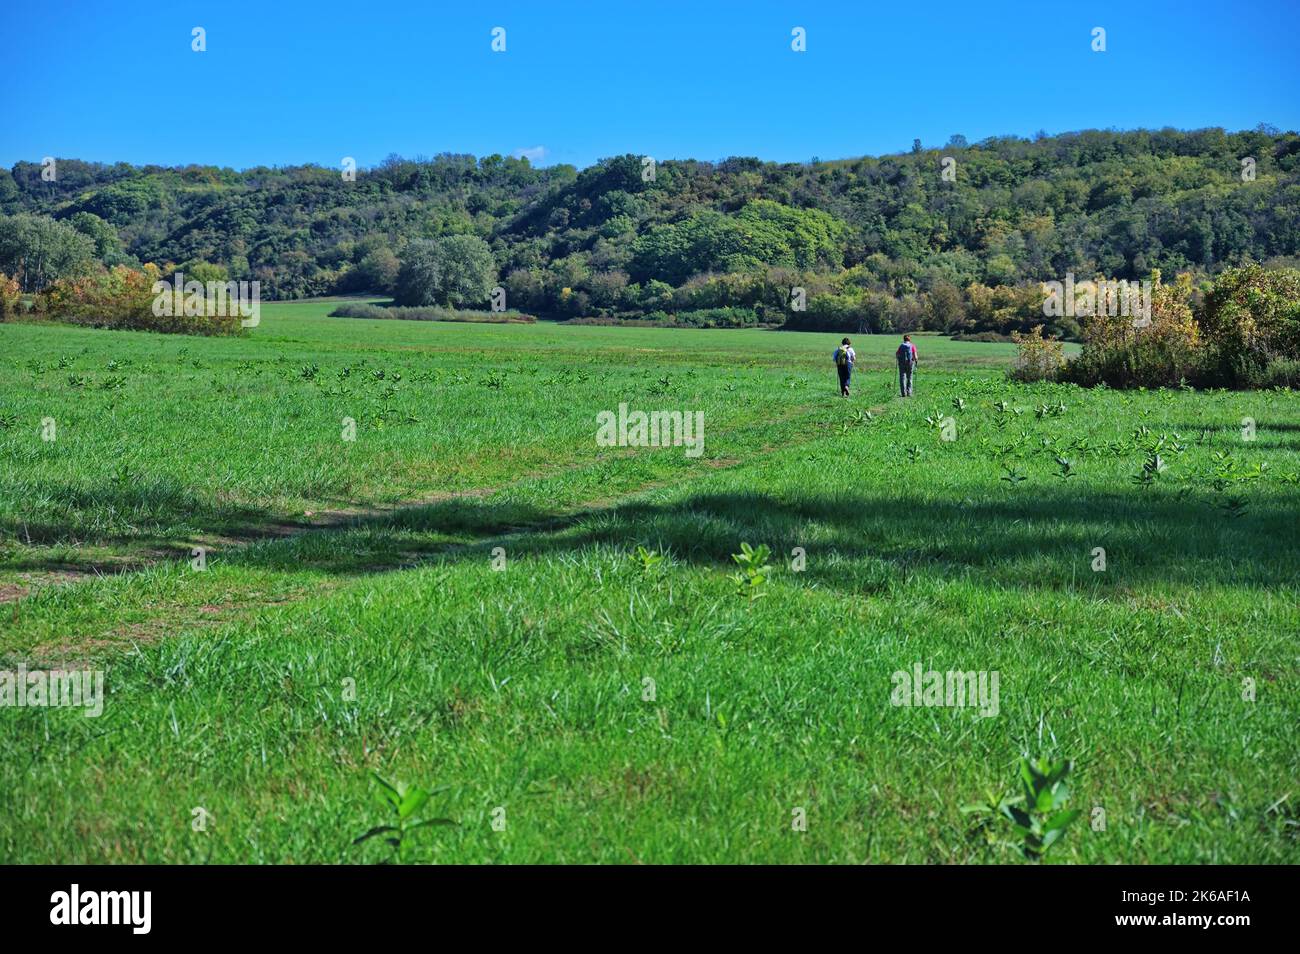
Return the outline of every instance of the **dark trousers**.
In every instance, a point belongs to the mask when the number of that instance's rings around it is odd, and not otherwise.
[[[841,394],[848,394],[849,390],[852,371],[851,366],[843,365],[837,365]]]

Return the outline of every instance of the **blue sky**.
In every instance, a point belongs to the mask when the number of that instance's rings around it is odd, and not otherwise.
[[[1295,0],[1141,2],[1024,2],[920,0],[801,3],[646,0],[374,3],[282,0],[152,3],[44,0],[7,6],[0,165],[51,155],[109,162],[251,166],[314,162],[335,167],[345,155],[368,167],[390,154],[517,153],[583,166],[617,153],[711,160],[739,154],[787,162],[905,151],[915,138],[936,147],[958,132],[973,142],[986,136],[1099,128],[1300,126],[1300,4]],[[205,28],[207,52],[191,51],[192,27]],[[491,30],[506,28],[506,52],[491,52]],[[806,29],[807,52],[790,50],[794,27]],[[1091,31],[1105,27],[1107,52],[1093,53]]]

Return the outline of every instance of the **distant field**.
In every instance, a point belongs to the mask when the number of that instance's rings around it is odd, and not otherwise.
[[[459,823],[416,833],[414,859],[441,862],[1012,862],[1021,855],[959,809],[1013,785],[1020,754],[1052,753],[1075,760],[1070,804],[1085,811],[1048,858],[1060,862],[1297,862],[1299,837],[1300,403],[1294,393],[1113,392],[1007,382],[1013,347],[921,337],[916,398],[894,398],[893,336],[853,336],[861,362],[852,401],[837,398],[830,355],[839,335],[538,325],[477,325],[328,318],[329,302],[263,305],[262,325],[240,340],[0,324],[0,667],[84,665],[105,670],[108,697],[99,719],[65,709],[0,709],[0,862],[316,862],[384,860],[383,843],[351,841],[383,818],[371,801],[372,775],[446,787],[429,806]],[[597,413],[632,408],[704,412],[704,450],[597,445]],[[999,711],[891,705],[894,672],[921,669],[998,672]],[[738,595],[730,577],[742,542],[772,547],[774,569],[760,599]],[[205,834],[190,828],[195,807],[212,814]],[[638,546],[667,555],[663,565],[644,566]]]

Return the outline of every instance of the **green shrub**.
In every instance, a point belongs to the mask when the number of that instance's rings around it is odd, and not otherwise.
[[[1129,318],[1094,317],[1087,322],[1084,351],[1062,370],[1061,379],[1087,387],[1102,383],[1119,388],[1180,386],[1249,388],[1296,387],[1300,380],[1300,269],[1265,269],[1258,265],[1226,269],[1205,297],[1200,317],[1194,318],[1189,302],[1195,299],[1189,276],[1181,274],[1176,285],[1161,285],[1156,272],[1150,324],[1137,328]]]
[[[362,303],[350,303],[338,306],[330,312],[330,316],[367,319],[391,319],[425,321],[469,322],[492,323],[531,323],[537,320],[533,316],[511,311],[497,312],[445,308],[437,306],[384,306]]]
[[[1206,299],[1200,325],[1209,345],[1209,363],[1218,378],[1231,386],[1250,386],[1275,360],[1300,361],[1300,269],[1266,269],[1254,263],[1243,267],[1226,269],[1216,280]]]
[[[1091,388],[1103,383],[1111,387],[1123,389],[1143,387],[1175,387],[1185,382],[1207,387],[1209,381],[1199,353],[1184,343],[1165,341],[1138,341],[1102,348],[1087,348],[1061,368],[1058,380]]]
[[[1294,360],[1280,359],[1273,361],[1265,368],[1255,372],[1246,384],[1252,388],[1261,389],[1284,388],[1295,390],[1300,390],[1300,361]]]
[[[734,307],[718,307],[691,311],[667,312],[661,310],[652,312],[645,316],[645,320],[661,325],[704,328],[731,328],[754,327],[760,324],[758,316],[754,309]]]

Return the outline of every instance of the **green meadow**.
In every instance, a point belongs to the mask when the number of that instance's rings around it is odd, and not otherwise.
[[[1010,826],[961,809],[1016,792],[1022,755],[1071,760],[1067,807],[1081,810],[1045,863],[1296,863],[1300,858],[1300,666],[1300,403],[1293,392],[1110,391],[1008,381],[1014,347],[921,336],[915,398],[898,399],[890,336],[853,336],[860,360],[850,401],[839,398],[831,358],[836,334],[331,319],[329,301],[263,305],[261,324],[241,339],[197,338],[31,324],[0,324],[0,669],[92,669],[105,673],[102,715],[61,707],[0,707],[0,862],[376,863],[394,857],[382,838],[355,839],[390,820],[376,800],[377,777],[434,791],[412,819],[449,819],[407,834],[404,860],[423,862],[1025,863]],[[599,445],[597,414],[629,408],[703,413],[703,449]],[[899,672],[996,673],[998,695],[986,705],[896,704]],[[769,569],[743,574],[741,544],[769,547]]]

